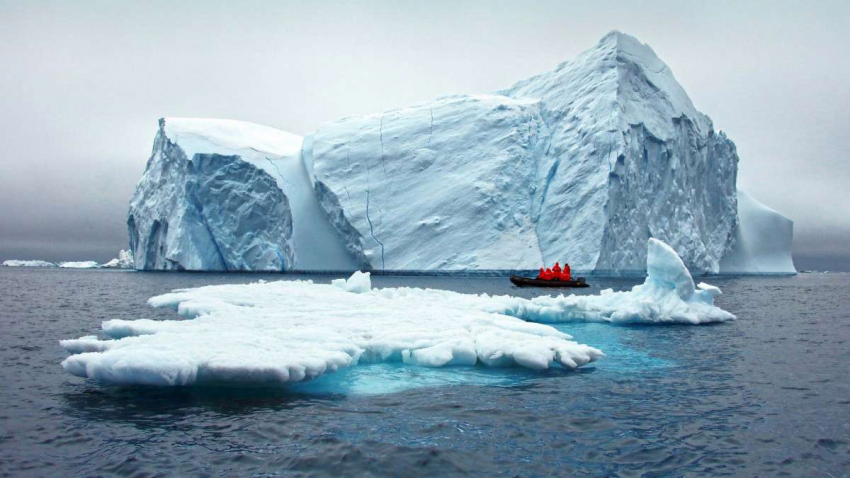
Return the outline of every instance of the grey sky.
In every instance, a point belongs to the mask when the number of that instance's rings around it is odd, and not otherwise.
[[[375,112],[446,94],[492,91],[553,67],[595,44],[607,32],[616,28],[649,44],[670,67],[697,107],[736,143],[740,159],[739,184],[759,200],[795,220],[795,259],[804,268],[808,259],[827,269],[850,265],[850,58],[850,2],[459,2],[197,2],[145,1],[25,2],[0,0],[0,259],[106,260],[127,246],[125,219],[129,199],[149,155],[159,116],[215,117],[247,120],[304,135],[326,121],[345,115]]]

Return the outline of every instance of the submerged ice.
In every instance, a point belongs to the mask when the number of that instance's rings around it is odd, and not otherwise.
[[[721,292],[717,288],[703,284],[696,287],[683,262],[669,246],[652,238],[648,245],[648,276],[645,283],[628,292],[603,291],[599,296],[539,297],[531,300],[507,296],[472,295],[446,291],[411,288],[372,289],[369,274],[357,272],[351,278],[326,285],[303,281],[260,282],[246,285],[225,285],[179,290],[148,300],[154,307],[172,307],[187,320],[108,320],[101,325],[105,341],[93,335],[60,342],[71,355],[61,364],[71,374],[117,384],[182,385],[233,383],[277,384],[309,380],[340,369],[364,363],[390,362],[429,367],[486,365],[492,367],[518,366],[538,370],[558,366],[574,369],[602,357],[601,350],[572,341],[572,337],[547,325],[532,323],[574,320],[695,324],[731,320],[735,317],[713,305],[713,297]]]

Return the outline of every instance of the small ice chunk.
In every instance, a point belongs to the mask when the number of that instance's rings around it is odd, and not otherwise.
[[[105,268],[109,268],[132,269],[134,266],[134,262],[132,252],[129,250],[120,250],[118,257],[111,260],[106,263],[102,264],[101,267]]]
[[[95,336],[85,336],[77,339],[61,340],[60,342],[60,346],[70,353],[77,354],[88,352],[101,352],[107,350],[113,341],[100,340]]]
[[[368,272],[355,271],[349,279],[338,279],[332,280],[331,284],[334,286],[353,293],[363,293],[371,291],[371,284],[370,273]]]

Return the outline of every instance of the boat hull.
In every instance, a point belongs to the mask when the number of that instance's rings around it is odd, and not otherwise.
[[[518,276],[510,276],[510,281],[515,285],[522,287],[536,287],[559,288],[584,288],[590,286],[585,282],[584,278],[577,278],[577,280],[564,281],[560,280],[547,280],[535,279]]]

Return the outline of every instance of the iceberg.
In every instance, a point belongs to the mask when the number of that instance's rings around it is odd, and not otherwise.
[[[277,385],[313,379],[340,369],[364,363],[391,362],[428,367],[485,365],[494,367],[519,366],[538,370],[558,366],[573,369],[602,357],[600,350],[571,341],[571,337],[547,325],[529,323],[516,318],[449,303],[432,302],[427,294],[409,290],[399,292],[370,290],[367,274],[355,274],[350,280],[332,285],[315,284],[310,281],[283,281],[214,286],[180,290],[150,299],[150,306],[175,308],[186,320],[108,320],[101,325],[107,341],[88,336],[59,342],[72,355],[61,362],[64,369],[72,374],[114,384],[184,385],[241,384]]]
[[[113,259],[101,265],[100,267],[107,268],[130,269],[134,268],[134,263],[132,253],[130,250],[120,250],[118,258]]]
[[[39,260],[5,260],[2,265],[8,267],[57,267],[57,264],[50,262]]]
[[[732,251],[721,259],[720,274],[796,274],[791,252],[792,247],[793,223],[790,219],[760,203],[740,188],[737,193],[738,197],[738,225],[735,232],[735,241]]]
[[[771,219],[736,188],[739,160],[734,143],[714,127],[710,118],[697,110],[672,73],[651,48],[628,35],[611,31],[594,47],[549,71],[489,94],[448,96],[375,114],[347,117],[326,123],[304,137],[251,123],[212,119],[163,118],[152,153],[132,201],[127,224],[136,269],[194,270],[415,271],[525,270],[567,260],[574,270],[608,274],[645,274],[647,239],[656,237],[674,247],[689,270],[702,274],[737,271],[790,270],[790,249],[783,263],[785,241],[767,246],[768,236],[790,237],[790,223]]]
[[[69,261],[65,262],[58,263],[60,268],[69,268],[84,269],[97,268],[101,266],[95,261]]]
[[[567,259],[576,269],[600,272],[642,272],[646,263],[644,243],[653,236],[673,246],[692,270],[699,272],[718,272],[720,258],[731,248],[732,232],[736,222],[735,190],[738,158],[734,144],[722,133],[715,132],[710,118],[697,111],[668,66],[659,59],[651,48],[633,37],[614,31],[605,36],[596,46],[553,70],[520,82],[501,93],[509,96],[541,98],[541,112],[552,133],[548,153],[540,164],[541,189],[538,234],[546,263]]]
[[[182,270],[273,271],[294,270],[353,270],[357,266],[321,211],[304,163],[301,158],[302,137],[271,128],[241,121],[209,119],[163,118],[155,140],[153,152],[131,202],[128,225],[135,269]]]
[[[735,186],[738,160],[733,142],[714,131],[710,118],[697,111],[666,65],[648,47],[629,36],[613,31],[592,49],[552,71],[521,82],[494,95],[452,96],[378,114],[346,118],[321,126],[312,136],[304,156],[313,166],[317,193],[350,251],[375,270],[427,270],[536,269],[540,264],[568,260],[574,269],[604,273],[643,272],[646,261],[644,244],[650,236],[665,240],[677,249],[690,267],[699,272],[718,272],[720,259],[730,249],[736,220]]]

